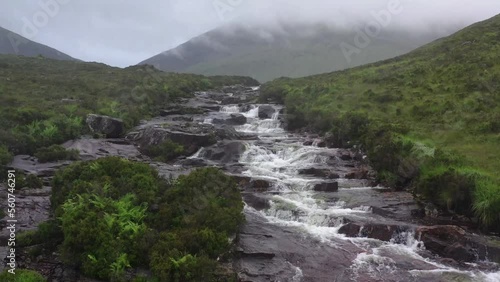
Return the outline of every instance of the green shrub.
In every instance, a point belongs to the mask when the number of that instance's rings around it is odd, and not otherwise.
[[[185,151],[183,146],[174,142],[170,140],[166,140],[160,144],[146,147],[142,149],[142,153],[150,157],[154,158],[154,160],[162,162],[167,162],[178,157],[182,155]]]
[[[122,279],[124,271],[128,268],[149,266],[159,281],[211,281],[216,276],[217,260],[229,252],[230,248],[229,236],[236,233],[243,219],[241,195],[233,179],[215,168],[198,169],[186,176],[181,176],[173,185],[160,178],[155,170],[146,164],[138,163],[114,157],[110,157],[88,162],[77,162],[55,174],[51,202],[60,223],[63,235],[62,251],[66,262],[82,269],[86,275],[102,279]],[[31,234],[31,242],[37,236]]]
[[[53,145],[49,147],[45,147],[38,149],[35,155],[41,163],[58,161],[63,160],[77,160],[79,157],[79,151],[75,149],[68,150],[62,146],[58,145]]]
[[[31,270],[21,269],[16,269],[14,274],[9,273],[6,269],[4,272],[0,273],[0,281],[5,282],[43,282],[47,281],[42,275],[36,272]]]
[[[59,220],[54,219],[42,223],[38,226],[37,230],[32,231],[28,231],[22,232],[17,236],[16,241],[17,246],[22,247],[31,246],[41,244],[43,244],[49,247],[54,247],[63,241],[63,235]]]
[[[500,187],[496,185],[493,181],[485,177],[476,180],[476,188],[474,192],[474,198],[473,209],[475,214],[480,220],[483,226],[491,228],[496,231],[500,231]]]
[[[37,188],[39,189],[43,187],[43,182],[40,178],[33,174],[30,174],[26,176],[24,180],[25,187],[32,188]]]
[[[236,232],[239,225],[243,221],[243,216],[241,212],[243,205],[239,189],[233,179],[216,168],[205,168],[195,170],[186,176],[180,176],[174,186],[166,191],[163,202],[160,206],[160,210],[158,214],[158,227],[162,230],[169,228],[177,228],[196,227],[204,226],[214,230],[232,234]]]
[[[134,196],[129,194],[116,201],[109,198],[86,194],[82,194],[65,202],[62,207],[64,211],[64,215],[60,218],[64,235],[63,250],[66,261],[77,266],[81,265],[85,274],[97,278],[104,279],[119,278],[129,266],[137,250],[132,250],[133,242],[145,231],[146,227],[143,221],[146,215],[147,206],[134,206]]]
[[[77,195],[87,193],[101,195],[117,200],[129,193],[135,194],[137,204],[146,203],[152,205],[158,201],[157,194],[161,187],[165,188],[168,184],[158,176],[158,172],[149,166],[148,164],[133,162],[117,157],[109,157],[90,162],[78,162],[71,165],[64,169],[57,172],[54,178],[51,199],[52,209],[56,210],[56,215],[59,215],[58,208],[68,199],[72,199]]]

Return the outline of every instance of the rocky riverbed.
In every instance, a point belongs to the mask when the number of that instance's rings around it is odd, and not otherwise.
[[[159,117],[146,121],[126,134],[125,138],[103,139],[84,138],[64,143],[65,148],[79,149],[81,159],[90,160],[107,156],[118,156],[149,163],[167,178],[189,173],[194,168],[204,166],[218,166],[233,176],[241,187],[244,201],[246,221],[237,237],[234,264],[241,281],[500,281],[500,274],[496,262],[500,262],[500,244],[496,238],[474,234],[473,225],[442,216],[432,206],[419,207],[409,192],[396,192],[376,184],[374,174],[362,152],[330,147],[318,136],[286,132],[282,106],[254,104],[259,89],[234,86],[217,91],[196,93],[195,97],[163,111]],[[41,222],[49,218],[50,181],[56,170],[69,164],[65,162],[40,164],[34,157],[17,155],[11,167],[19,171],[38,175],[44,179],[44,189],[25,189],[19,193],[17,214],[23,231],[33,229]],[[141,153],[144,148],[161,143],[168,138],[186,147],[189,156],[180,158],[168,163],[155,162]],[[39,262],[31,262],[30,266],[41,269],[55,281],[80,281],[76,273],[62,269],[59,263],[50,263],[47,258]],[[4,228],[0,233],[3,242],[8,234]],[[99,127],[96,118],[92,118],[92,127]],[[108,130],[116,137],[116,126]],[[99,117],[99,121],[109,127],[109,123]]]

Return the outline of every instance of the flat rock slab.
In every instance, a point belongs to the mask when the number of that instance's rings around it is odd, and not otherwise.
[[[82,160],[93,160],[104,157],[113,156],[117,156],[133,160],[143,160],[144,158],[138,150],[134,145],[130,144],[124,139],[79,139],[69,141],[63,144],[64,147],[68,149],[75,149],[80,152],[80,156]]]
[[[358,247],[346,242],[339,242],[334,246],[311,237],[299,229],[272,224],[253,210],[245,209],[246,223],[242,226],[237,245],[238,258],[236,262],[236,268],[242,281],[262,282],[267,281],[301,281],[327,282],[334,281],[350,281],[351,274],[349,270],[353,260],[359,251]]]

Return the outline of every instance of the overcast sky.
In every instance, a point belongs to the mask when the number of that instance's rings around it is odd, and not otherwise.
[[[30,39],[50,46],[81,60],[103,62],[110,65],[123,67],[136,64],[141,61],[159,53],[175,47],[193,37],[219,26],[236,23],[257,24],[272,26],[278,22],[298,21],[305,22],[328,22],[334,25],[350,28],[354,24],[375,20],[374,13],[382,14],[386,11],[391,11],[390,25],[394,27],[415,28],[423,29],[454,25],[464,26],[493,16],[500,13],[500,0],[329,0],[149,0],[143,1],[121,0],[0,0],[0,26],[20,34]]]

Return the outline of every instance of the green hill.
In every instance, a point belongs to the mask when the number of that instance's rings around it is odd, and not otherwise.
[[[240,77],[205,77],[200,75],[165,73],[150,66],[140,66],[123,69],[111,67],[103,64],[53,60],[40,57],[35,58],[7,55],[0,55],[0,166],[8,161],[11,154],[34,153],[41,148],[55,144],[59,144],[88,132],[85,123],[85,116],[90,113],[101,114],[123,119],[125,126],[129,128],[137,124],[141,119],[158,115],[160,110],[182,97],[189,97],[193,91],[211,89],[215,87],[240,83],[257,86],[258,82],[250,78]]]
[[[347,70],[296,79],[282,78],[264,85],[262,99],[278,99],[286,104],[290,128],[305,128],[328,133],[330,141],[339,145],[349,146],[354,142],[362,145],[369,156],[373,166],[378,170],[380,180],[397,187],[411,187],[418,199],[432,202],[445,210],[470,216],[475,215],[485,225],[494,226],[500,222],[500,124],[500,15],[466,28],[448,37],[435,41],[408,54],[388,60]]]
[[[61,60],[75,60],[75,59],[57,50],[42,44],[37,43],[26,38],[20,35],[6,29],[0,27],[0,54],[4,54],[19,55],[30,57],[35,57],[40,55],[47,58]]]
[[[370,46],[347,60],[340,46],[342,42],[352,44],[357,33],[350,30],[345,30],[322,24],[283,24],[279,27],[239,26],[226,26],[218,28],[195,38],[173,49],[157,55],[140,63],[154,65],[161,70],[209,75],[240,75],[253,77],[262,82],[268,81],[282,76],[297,77],[339,70],[374,62],[406,53],[435,39],[440,35],[428,32],[413,32],[393,30],[385,30],[371,40]]]

